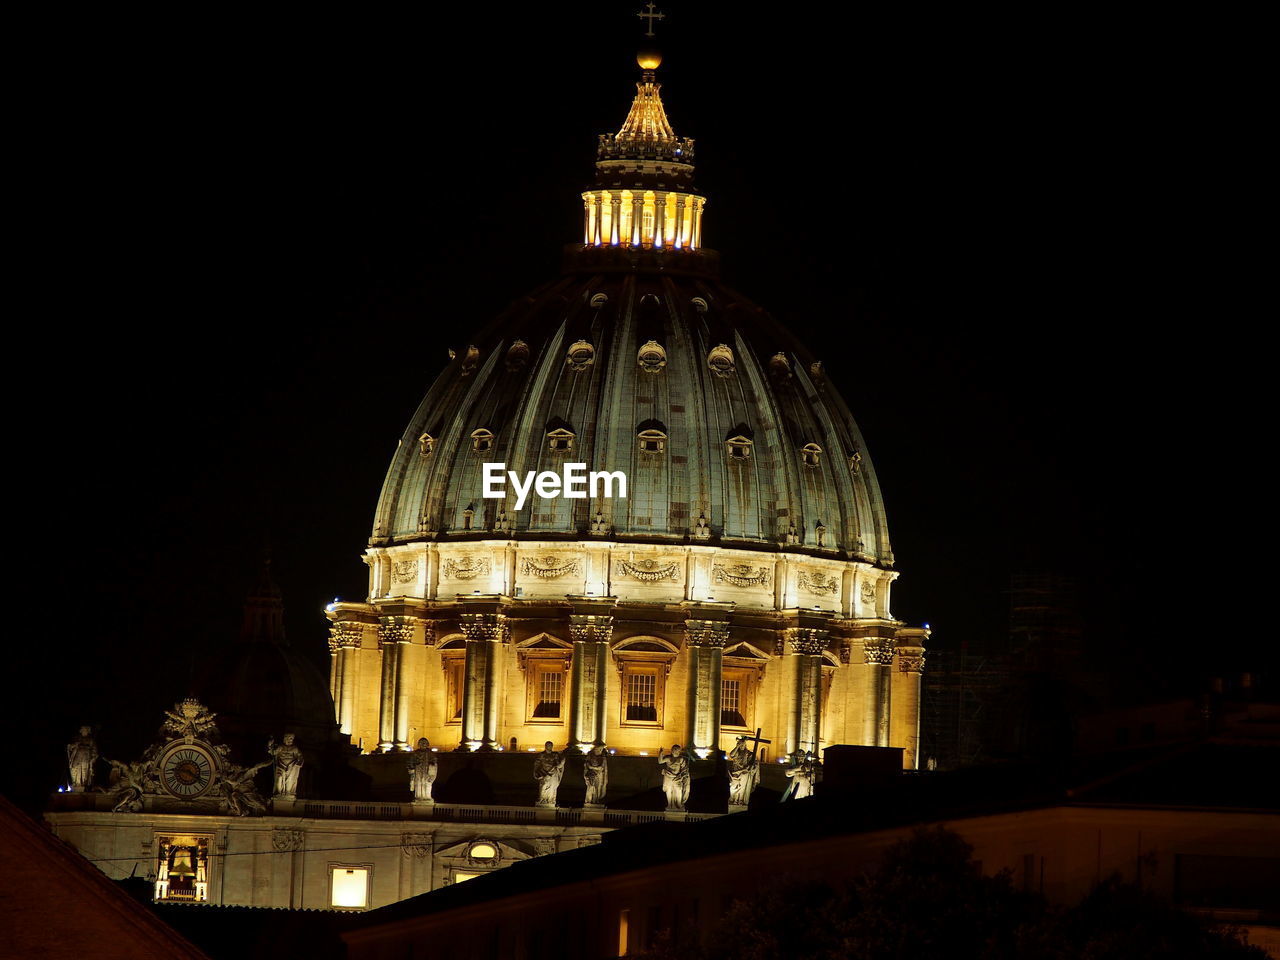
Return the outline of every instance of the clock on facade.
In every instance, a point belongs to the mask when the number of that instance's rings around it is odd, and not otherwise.
[[[211,753],[200,745],[180,743],[168,750],[161,759],[160,767],[163,786],[169,793],[181,798],[193,798],[202,794],[211,786],[216,763]]]

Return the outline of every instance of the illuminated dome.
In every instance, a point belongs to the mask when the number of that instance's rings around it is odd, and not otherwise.
[[[453,360],[428,393],[404,434],[387,475],[372,535],[372,544],[501,537],[542,539],[591,537],[677,542],[702,540],[760,550],[797,549],[891,565],[892,556],[879,489],[857,425],[825,374],[824,365],[766,312],[719,281],[716,254],[700,248],[702,198],[691,191],[693,140],[677,138],[667,118],[652,71],[661,57],[643,52],[638,59],[646,70],[621,131],[601,138],[595,185],[584,196],[585,242],[569,248],[564,275],[518,301],[484,330],[450,348]],[[565,462],[585,463],[591,471],[624,471],[629,482],[627,499],[566,499],[485,499],[482,464],[504,462],[508,471],[562,471]]]
[[[703,198],[694,183],[694,141],[674,133],[654,73],[659,58],[643,55],[635,96],[619,131],[599,137],[593,182],[582,194],[583,234],[567,248],[561,276],[523,297],[480,331],[438,346],[452,357],[403,432],[386,477],[364,561],[370,570],[367,599],[330,604],[331,683],[340,730],[364,750],[408,751],[421,735],[455,749],[493,751],[550,740],[586,749],[605,743],[620,753],[649,756],[657,743],[681,742],[701,758],[731,747],[737,735],[760,728],[782,756],[832,743],[902,747],[905,766],[917,766],[919,687],[927,631],[894,620],[889,599],[896,574],[879,487],[859,429],[823,367],[853,363],[847,342],[831,342],[813,354],[764,310],[720,281],[717,255],[702,244]],[[577,497],[560,495],[570,478],[578,479]]]

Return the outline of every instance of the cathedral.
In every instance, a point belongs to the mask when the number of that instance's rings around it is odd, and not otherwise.
[[[562,274],[459,343],[398,441],[372,521],[366,600],[331,603],[328,684],[284,640],[279,593],[266,571],[247,607],[244,635],[199,696],[177,702],[139,761],[112,761],[108,778],[87,729],[68,749],[72,777],[46,814],[55,831],[112,877],[149,876],[158,899],[295,908],[368,910],[523,860],[594,843],[608,830],[657,820],[717,817],[813,790],[830,745],[889,748],[907,771],[919,767],[920,691],[928,629],[903,625],[890,611],[896,567],[875,469],[856,423],[818,358],[765,311],[720,281],[718,255],[702,244],[706,199],[695,184],[695,143],[672,130],[660,94],[658,53],[642,52],[635,98],[619,130],[599,137],[594,179],[582,194],[582,236],[566,248]]]

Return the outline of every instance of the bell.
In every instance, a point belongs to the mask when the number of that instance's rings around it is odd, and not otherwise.
[[[177,876],[188,877],[195,876],[192,848],[186,847],[179,847],[174,850],[171,859],[169,873],[171,877]]]

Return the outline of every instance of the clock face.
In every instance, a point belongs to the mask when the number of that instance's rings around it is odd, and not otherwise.
[[[192,798],[204,793],[210,786],[214,769],[213,760],[207,752],[199,747],[191,745],[182,745],[166,754],[161,763],[161,773],[164,786],[173,795],[183,798]]]

